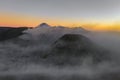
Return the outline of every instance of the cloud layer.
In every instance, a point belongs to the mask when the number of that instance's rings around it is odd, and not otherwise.
[[[77,80],[81,79],[84,80],[110,80],[108,79],[114,80],[116,77],[116,80],[118,80],[120,79],[118,75],[119,75],[120,71],[119,60],[120,55],[119,54],[120,50],[119,49],[119,35],[111,33],[104,33],[92,32],[84,31],[83,29],[79,28],[75,29],[63,28],[60,27],[56,28],[47,27],[43,28],[44,27],[37,27],[39,28],[30,29],[25,31],[26,34],[18,38],[5,41],[0,43],[0,78],[3,79],[7,80],[6,78],[19,80],[28,79],[34,80],[34,79],[38,80],[42,78],[44,80],[50,80],[48,79],[55,80],[61,79],[64,80],[72,80],[73,78]],[[112,57],[113,60],[109,62],[103,62],[97,65],[91,65],[91,58],[85,58],[83,61],[82,65],[77,65],[73,67],[69,66],[64,66],[62,67],[49,64],[49,65],[44,63],[45,60],[41,59],[41,57],[51,49],[51,44],[59,38],[65,34],[81,34],[87,37],[95,43],[104,48],[107,49],[113,53],[109,54],[113,56]],[[50,73],[52,72],[53,74]]]

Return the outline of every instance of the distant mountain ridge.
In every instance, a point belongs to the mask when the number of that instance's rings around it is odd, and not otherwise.
[[[42,34],[47,33],[49,34],[47,35],[51,35],[54,34],[54,35],[58,33],[59,32],[61,34],[65,33],[63,34],[68,33],[81,33],[82,31],[82,33],[86,32],[84,33],[89,32],[83,28],[79,27],[75,28],[70,28],[63,26],[50,26],[50,25],[46,23],[42,23],[37,26],[33,28],[29,27],[31,28],[27,27],[20,27],[16,28],[10,27],[0,27],[0,41],[2,41],[14,38],[20,36],[24,33],[31,35],[35,35],[33,36]],[[23,32],[24,31],[26,32]]]

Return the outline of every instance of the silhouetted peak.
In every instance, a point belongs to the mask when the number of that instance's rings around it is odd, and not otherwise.
[[[41,23],[41,24],[36,27],[49,27],[51,26],[46,23]]]
[[[41,23],[40,26],[50,26],[46,23]]]
[[[70,44],[72,48],[74,44],[75,48],[77,45],[87,46],[92,43],[91,42],[87,37],[86,37],[82,35],[78,34],[66,34],[64,35],[55,42],[55,45],[60,46],[70,46]],[[62,44],[61,45],[61,43],[62,43]]]
[[[60,38],[54,43],[54,46],[58,48],[63,48],[61,47],[68,49],[68,48],[73,49],[75,48],[76,49],[83,47],[81,48],[85,48],[92,44],[92,42],[86,37],[82,35],[78,34],[66,34],[64,35]],[[80,46],[82,47],[78,47],[79,46]]]

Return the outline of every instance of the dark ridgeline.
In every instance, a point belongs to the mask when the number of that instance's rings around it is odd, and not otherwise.
[[[17,28],[7,27],[0,27],[0,41],[2,41],[14,38],[19,36],[22,35],[24,30],[29,29],[26,27],[21,27]]]
[[[108,54],[109,55],[107,50],[105,50],[92,42],[91,40],[84,36],[79,34],[66,34],[64,35],[55,42],[54,43],[51,47],[52,47],[52,49],[49,55],[45,56],[45,58],[51,59],[48,62],[50,61],[51,62],[58,65],[74,65],[81,64],[82,59],[91,57],[92,59],[93,64],[96,63],[94,64],[107,60],[109,60]]]

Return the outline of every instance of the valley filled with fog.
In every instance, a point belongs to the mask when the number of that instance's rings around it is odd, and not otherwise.
[[[15,33],[10,30],[6,29],[2,32],[0,34],[8,34],[6,35],[10,37],[9,38],[4,36],[2,37],[0,37],[1,41],[0,42],[0,80],[120,80],[120,63],[119,65],[120,59],[120,33],[110,32],[97,32],[86,30],[81,27],[73,28],[67,28],[62,26],[52,27],[45,23],[39,25],[35,28],[31,28],[23,30],[22,32],[19,36],[13,35],[18,33],[16,31]],[[12,36],[9,34],[12,32]],[[1,39],[4,37],[5,39]]]

